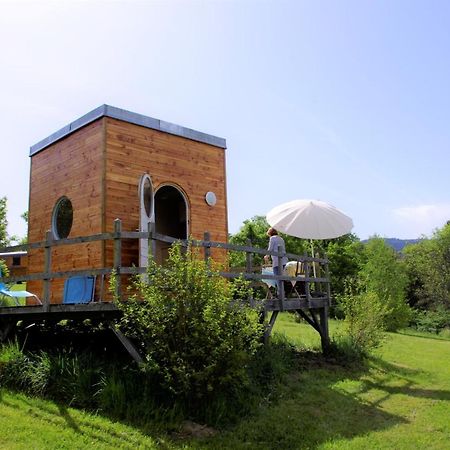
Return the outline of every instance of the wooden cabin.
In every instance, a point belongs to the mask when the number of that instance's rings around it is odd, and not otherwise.
[[[9,271],[9,276],[19,276],[27,274],[27,251],[14,251],[12,252],[8,252],[4,253],[0,252],[0,260],[4,261]]]
[[[115,218],[121,219],[124,231],[147,231],[151,226],[158,233],[182,239],[188,238],[201,239],[207,230],[212,240],[226,242],[228,237],[225,159],[226,140],[166,122],[106,105],[102,105],[31,147],[30,154],[31,159],[28,242],[44,241],[49,230],[55,240],[71,237],[86,236],[113,231]],[[113,267],[113,247],[111,242],[98,241],[90,243],[56,247],[52,250],[51,262],[52,272]],[[148,258],[148,240],[124,242],[122,249],[123,266],[145,266]],[[44,269],[44,249],[35,249],[28,252],[28,274],[42,273]],[[62,303],[64,279],[55,279],[52,284],[50,303]],[[155,253],[157,261],[162,262],[167,255],[167,245],[159,241]],[[29,281],[26,289],[39,295],[42,291],[42,281]]]

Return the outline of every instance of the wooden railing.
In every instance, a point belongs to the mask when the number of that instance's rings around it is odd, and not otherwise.
[[[242,271],[229,270],[220,272],[220,275],[228,279],[242,277],[247,280],[258,282],[263,280],[300,281],[305,283],[305,297],[307,301],[311,300],[313,293],[310,288],[312,283],[325,293],[329,303],[330,295],[330,289],[328,265],[328,259],[279,252],[269,252],[264,249],[253,247],[250,243],[244,246],[210,240],[210,234],[205,232],[203,240],[181,240],[157,233],[150,227],[148,232],[123,231],[121,222],[118,218],[114,222],[114,231],[110,233],[104,233],[87,236],[54,240],[51,231],[47,232],[45,241],[1,248],[0,252],[8,252],[24,250],[44,249],[44,263],[43,272],[17,276],[4,277],[3,282],[10,283],[22,281],[43,280],[43,295],[42,302],[45,310],[49,310],[52,279],[64,278],[63,279],[75,276],[105,276],[114,273],[118,275],[134,275],[146,273],[146,267],[122,267],[122,240],[137,239],[147,239],[149,243],[149,251],[154,254],[155,245],[157,241],[171,244],[178,241],[184,246],[200,247],[204,249],[204,259],[209,263],[212,249],[222,249],[229,252],[245,252],[246,268]],[[113,240],[113,266],[93,269],[62,271],[52,271],[52,250],[56,247],[87,243]],[[281,260],[285,256],[291,260],[302,263],[304,268],[304,275],[295,277],[257,273],[255,271],[260,271],[260,266],[253,266],[253,255],[265,255],[267,254],[277,257]],[[281,282],[281,290],[277,296],[282,311],[285,298],[284,287]],[[115,296],[121,299],[122,292],[120,277],[117,277]],[[322,268],[316,276],[311,276],[311,270],[312,264],[317,264]]]

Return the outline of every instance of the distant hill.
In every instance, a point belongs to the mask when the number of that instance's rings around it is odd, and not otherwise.
[[[385,243],[389,245],[396,250],[396,251],[401,252],[406,245],[419,243],[422,239],[408,239],[388,238],[384,238]],[[362,243],[367,243],[368,240],[363,240]]]

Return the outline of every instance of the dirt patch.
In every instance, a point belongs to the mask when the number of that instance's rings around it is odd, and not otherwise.
[[[172,438],[183,440],[183,439],[198,438],[200,439],[212,437],[218,434],[218,431],[213,428],[190,421],[184,421],[177,432],[172,433]]]

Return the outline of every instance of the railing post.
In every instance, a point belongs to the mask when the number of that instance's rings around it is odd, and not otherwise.
[[[308,302],[309,303],[311,299],[310,286],[309,278],[310,276],[310,268],[309,261],[305,258],[307,258],[307,255],[305,255],[304,265],[305,279],[305,290],[306,298]]]
[[[204,256],[207,267],[210,269],[211,261],[210,262],[211,256],[211,247],[206,243],[210,242],[210,234],[207,230],[205,233],[204,231],[204,240],[206,244],[204,248]]]
[[[122,227],[122,223],[120,219],[115,219],[114,224],[114,263],[113,263],[116,276],[115,290],[114,294],[116,299],[121,300],[121,273],[120,275],[121,269],[121,250],[122,244],[121,237]]]
[[[51,270],[51,249],[53,238],[51,230],[46,232],[46,237],[44,249],[44,271],[46,276],[43,280],[43,310],[48,313],[50,304],[51,280],[50,276]]]
[[[253,255],[251,252],[247,251],[246,252],[246,272],[248,273],[252,273],[253,269]],[[250,248],[252,245],[252,243],[250,239],[247,239],[247,244]]]
[[[280,305],[280,311],[283,312],[284,310],[283,304],[284,296],[284,281],[282,280],[277,280],[278,292],[279,299]],[[278,276],[282,276],[283,274],[283,267],[282,263],[283,259],[283,255],[281,254],[282,250],[282,246],[278,246],[278,254],[277,258],[278,266]]]
[[[253,274],[253,256],[252,252],[248,251],[246,251],[246,273],[249,274]],[[250,306],[254,308],[254,299],[252,294],[253,290],[250,290],[249,301]],[[251,247],[252,243],[250,239],[247,239],[246,244],[247,242],[247,246]]]
[[[327,287],[328,306],[331,306],[331,284],[329,268],[328,259],[326,254],[325,253],[324,257],[327,261],[325,264],[325,273],[327,281],[326,283]]]
[[[325,264],[325,273],[327,281],[326,280],[327,290],[327,298],[328,302],[320,311],[320,322],[323,334],[322,341],[322,349],[324,353],[328,352],[330,344],[328,319],[329,313],[329,308],[331,305],[331,294],[330,279],[329,268],[327,257],[325,253],[324,257],[327,261],[323,264]]]

